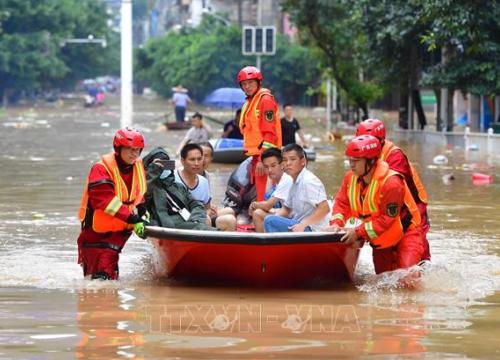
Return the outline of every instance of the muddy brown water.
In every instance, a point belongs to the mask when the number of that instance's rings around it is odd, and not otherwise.
[[[397,289],[397,274],[374,276],[369,247],[363,249],[356,271],[356,283],[342,288],[312,289],[257,289],[178,284],[160,278],[155,269],[155,255],[149,243],[133,237],[125,248],[120,261],[121,281],[101,283],[84,280],[76,260],[76,240],[79,230],[76,213],[85,177],[92,162],[111,149],[111,139],[119,124],[119,110],[115,102],[97,109],[84,109],[77,103],[51,108],[12,108],[0,112],[0,359],[118,359],[122,358],[153,359],[376,358],[485,359],[500,358],[498,343],[500,336],[500,253],[499,230],[500,164],[496,155],[481,157],[477,154],[418,143],[401,143],[417,165],[430,196],[432,266],[425,272],[420,291]],[[156,131],[165,110],[163,102],[138,99],[135,104],[135,124],[145,132],[148,150],[158,144],[174,150],[184,132]],[[309,167],[325,182],[329,195],[335,194],[344,173],[343,145],[317,142],[318,160]],[[220,200],[232,166],[213,164],[215,199]],[[487,185],[472,185],[471,174],[476,171],[494,175],[494,183]],[[435,155],[446,155],[449,164],[433,164]],[[442,180],[452,173],[455,180]]]

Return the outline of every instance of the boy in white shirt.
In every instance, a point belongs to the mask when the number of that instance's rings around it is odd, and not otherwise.
[[[306,169],[306,157],[303,148],[296,144],[287,144],[282,151],[282,155],[286,173],[292,177],[293,183],[283,207],[276,212],[276,215],[269,215],[264,220],[264,227],[266,232],[288,232],[319,231],[328,224],[328,215],[330,211],[324,186],[320,179],[311,172]]]
[[[261,156],[261,160],[264,166],[265,171],[271,181],[271,186],[270,191],[266,192],[264,201],[255,201],[250,204],[249,209],[249,214],[252,218],[256,232],[264,232],[264,220],[269,214],[274,214],[277,209],[281,208],[288,197],[290,188],[292,187],[293,181],[291,177],[283,171],[281,150],[274,148],[268,148]]]

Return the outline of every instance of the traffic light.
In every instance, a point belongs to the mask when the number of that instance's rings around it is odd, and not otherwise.
[[[263,28],[259,27],[255,28],[255,53],[260,54],[264,52],[264,47]]]
[[[254,32],[254,28],[245,26],[243,29],[242,54],[247,55],[253,54],[254,50],[253,44]]]
[[[273,26],[244,26],[242,34],[242,55],[274,55],[276,50],[276,28]]]
[[[265,47],[264,51],[266,54],[273,55],[275,52],[275,27],[267,27],[264,29],[265,33]]]

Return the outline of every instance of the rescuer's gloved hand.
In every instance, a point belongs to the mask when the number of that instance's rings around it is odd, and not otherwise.
[[[147,238],[146,237],[145,232],[145,226],[144,222],[139,222],[135,224],[134,225],[133,230],[136,235],[143,239]]]

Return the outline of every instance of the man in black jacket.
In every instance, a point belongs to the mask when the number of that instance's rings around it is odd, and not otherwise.
[[[172,170],[166,170],[162,164],[161,160],[169,160],[169,155],[163,148],[159,147],[152,150],[149,154],[144,157],[143,162],[147,172],[146,176],[148,189],[145,196],[146,206],[151,215],[151,224],[162,227],[184,229],[207,230],[217,230],[205,224],[206,216],[206,211],[203,204],[193,198],[188,190],[181,184],[175,182],[174,174]]]

